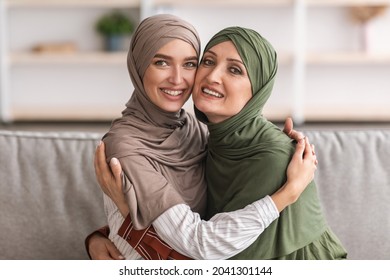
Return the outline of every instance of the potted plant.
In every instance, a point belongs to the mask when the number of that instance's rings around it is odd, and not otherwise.
[[[116,51],[121,50],[122,41],[125,36],[130,36],[134,29],[134,25],[133,21],[122,13],[118,12],[119,11],[115,11],[108,14],[104,15],[98,20],[96,24],[96,28],[97,32],[103,36],[105,40],[105,49],[108,51]]]

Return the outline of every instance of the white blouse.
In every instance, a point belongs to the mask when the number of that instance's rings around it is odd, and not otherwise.
[[[194,259],[227,259],[237,254],[245,249],[255,241],[258,237],[273,221],[279,217],[279,213],[273,201],[269,195],[257,201],[256,201],[242,209],[230,212],[225,212],[217,214],[207,221],[201,219],[199,214],[191,211],[190,207],[185,204],[179,204],[172,207],[159,216],[152,224],[160,237],[175,250]],[[121,253],[127,259],[143,259],[123,238],[116,234],[124,221],[123,217],[115,204],[108,196],[104,195],[104,204],[110,230],[109,238],[114,243]]]

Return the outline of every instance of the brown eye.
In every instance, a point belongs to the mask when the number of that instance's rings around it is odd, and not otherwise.
[[[237,75],[241,75],[242,74],[242,70],[240,68],[236,67],[231,67],[229,71],[233,74]]]
[[[196,68],[197,67],[197,63],[195,62],[188,62],[184,64],[184,67],[189,68]]]
[[[166,66],[169,64],[164,60],[158,60],[154,62],[154,65],[161,66]]]
[[[202,62],[203,65],[207,66],[211,66],[215,64],[214,61],[213,61],[210,59],[203,59]]]

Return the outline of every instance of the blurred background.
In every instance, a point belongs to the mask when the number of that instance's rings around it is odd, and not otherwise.
[[[0,128],[11,129],[55,129],[107,130],[112,119],[119,116],[131,94],[133,89],[126,67],[126,57],[132,31],[144,17],[158,13],[169,13],[177,15],[190,22],[197,28],[204,46],[211,36],[224,27],[238,25],[255,29],[270,41],[278,52],[279,70],[273,93],[264,110],[264,115],[270,120],[281,124],[287,116],[292,116],[297,126],[323,126],[334,127],[342,125],[350,127],[371,126],[390,127],[390,7],[390,0],[188,0],[0,0]],[[192,112],[192,101],[186,103],[186,109]]]

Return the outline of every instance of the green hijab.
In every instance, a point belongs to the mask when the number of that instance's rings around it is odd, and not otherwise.
[[[238,114],[220,123],[210,123],[205,115],[195,108],[195,112],[198,119],[207,124],[209,129],[209,147],[206,166],[206,178],[208,186],[208,209],[207,214],[209,218],[219,212],[231,211],[242,208],[256,200],[272,194],[286,182],[286,170],[295,149],[295,143],[277,127],[265,119],[262,115],[262,109],[271,94],[277,70],[277,55],[271,44],[254,30],[237,27],[229,27],[216,34],[206,46],[205,51],[222,42],[230,40],[235,46],[247,70],[252,88],[252,98]],[[326,227],[315,185],[314,180],[306,189],[297,202],[285,209],[277,220],[270,225],[250,247],[232,258],[237,259],[268,259],[277,258],[291,253],[309,244],[315,240],[325,231]]]

